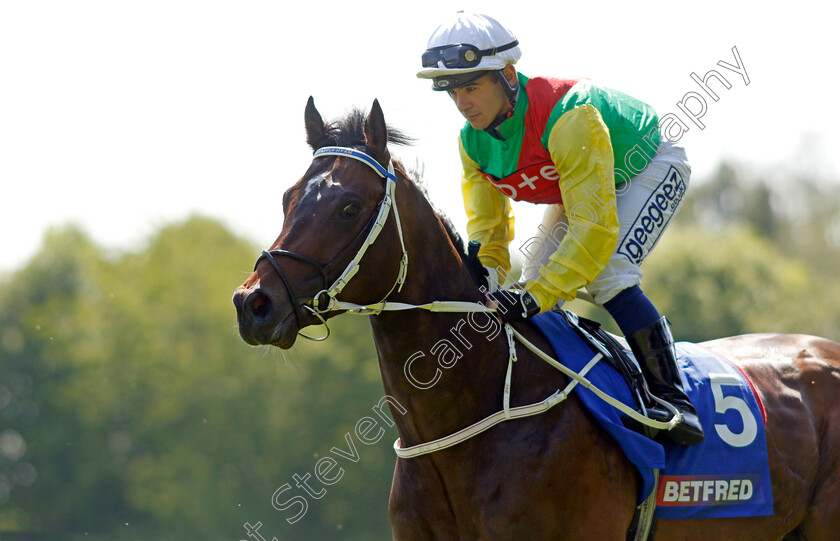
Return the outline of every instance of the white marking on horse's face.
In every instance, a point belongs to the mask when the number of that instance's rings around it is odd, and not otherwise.
[[[329,175],[320,174],[315,176],[308,181],[304,190],[304,194],[302,198],[302,201],[307,199],[311,193],[315,193],[316,201],[320,200],[321,194],[320,186],[323,184],[325,187],[329,187],[334,183]]]

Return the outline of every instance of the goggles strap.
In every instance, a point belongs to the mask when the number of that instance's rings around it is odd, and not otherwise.
[[[435,67],[442,59],[446,68],[469,68],[477,66],[484,56],[494,56],[498,53],[511,49],[518,46],[518,40],[512,42],[498,47],[480,50],[476,46],[469,44],[454,44],[435,47],[428,49],[422,56],[422,62],[424,67]],[[450,49],[457,49],[458,55],[447,63],[444,52]],[[474,58],[467,58],[461,53],[465,50],[474,53]]]

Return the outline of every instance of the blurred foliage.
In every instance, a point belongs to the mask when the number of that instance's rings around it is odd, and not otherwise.
[[[245,524],[263,523],[259,533],[267,539],[390,539],[386,504],[395,460],[390,446],[397,434],[392,427],[376,445],[362,445],[353,433],[354,426],[384,394],[366,318],[346,316],[332,320],[333,337],[322,343],[301,343],[289,352],[247,346],[238,336],[231,293],[248,275],[258,250],[211,219],[196,217],[161,229],[141,250],[117,254],[101,249],[80,229],[67,226],[47,233],[40,252],[20,270],[0,280],[0,532],[59,532],[57,538],[114,539],[247,539]],[[840,199],[831,192],[837,184],[804,172],[778,171],[762,174],[725,162],[711,178],[693,182],[684,209],[645,266],[644,288],[673,325],[678,339],[697,341],[744,332],[804,332],[840,339],[840,289],[835,270],[840,262]],[[272,494],[286,482],[292,486],[282,500],[301,493],[292,477],[312,474],[315,463],[333,447],[347,449],[346,433],[355,441],[359,462],[338,459],[345,475],[334,486],[311,485],[327,490],[321,499],[308,498],[308,513],[293,525],[286,522],[295,512],[272,508]],[[568,307],[604,321],[604,314],[576,301]]]
[[[817,158],[798,165],[772,168],[762,171],[732,162],[722,162],[713,175],[689,188],[685,206],[676,219],[676,223],[646,264],[644,284],[681,336],[689,340],[701,340],[749,332],[774,332],[814,334],[836,340],[840,339],[840,307],[836,301],[840,296],[840,283],[835,269],[840,268],[840,198],[836,194],[839,181],[833,174],[820,170]]]
[[[840,199],[836,194],[838,179],[815,168],[800,170],[781,167],[761,172],[733,162],[723,162],[709,178],[692,181],[684,204],[667,233],[643,265],[643,288],[659,309],[672,322],[676,339],[699,341],[737,334],[757,332],[773,332],[814,334],[836,340],[840,339],[840,286],[835,269],[840,268]],[[612,332],[619,332],[605,312],[578,300],[566,307],[601,322]]]
[[[284,539],[321,539],[325,528],[340,532],[342,539],[388,538],[387,499],[394,459],[389,443],[397,436],[393,427],[377,445],[366,446],[356,441],[360,461],[344,465],[345,475],[321,500],[313,500],[306,515],[292,526],[285,521],[293,512],[280,513],[271,506],[271,495],[295,473],[304,476],[331,447],[348,448],[344,437],[383,395],[369,325],[364,318],[342,318],[333,324],[333,336],[328,344],[302,344],[290,353],[246,346],[238,336],[231,295],[248,274],[257,249],[229,233],[213,220],[197,218],[162,229],[143,251],[114,257],[96,247],[84,233],[72,227],[49,232],[39,254],[24,268],[4,281],[0,290],[0,530],[78,533],[86,539],[245,539],[243,524],[263,522],[262,535]]]

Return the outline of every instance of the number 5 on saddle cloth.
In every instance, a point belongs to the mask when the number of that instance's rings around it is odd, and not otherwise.
[[[685,389],[696,408],[706,435],[703,443],[688,447],[678,445],[664,438],[651,439],[627,428],[622,421],[623,414],[583,386],[574,387],[580,399],[602,427],[615,439],[631,462],[637,467],[642,479],[638,499],[641,504],[657,486],[655,517],[668,519],[759,516],[773,515],[773,508],[765,431],[766,416],[763,406],[746,374],[728,360],[698,345],[686,342],[676,342],[677,358]],[[629,406],[639,408],[643,405],[644,381],[629,351],[618,338],[605,331],[596,323],[566,311],[542,313],[531,320],[552,346],[556,358],[570,369],[580,371],[597,351],[610,362],[597,364],[586,377],[598,388]],[[658,485],[655,470],[659,470]]]

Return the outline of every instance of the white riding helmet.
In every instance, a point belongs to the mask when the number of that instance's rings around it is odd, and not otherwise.
[[[417,73],[418,78],[433,79],[433,89],[441,91],[454,89],[469,83],[482,76],[484,72],[502,70],[507,64],[515,64],[522,54],[514,34],[491,17],[479,14],[467,14],[458,11],[454,18],[440,25],[433,33],[428,42],[427,49],[422,56],[423,70]]]

